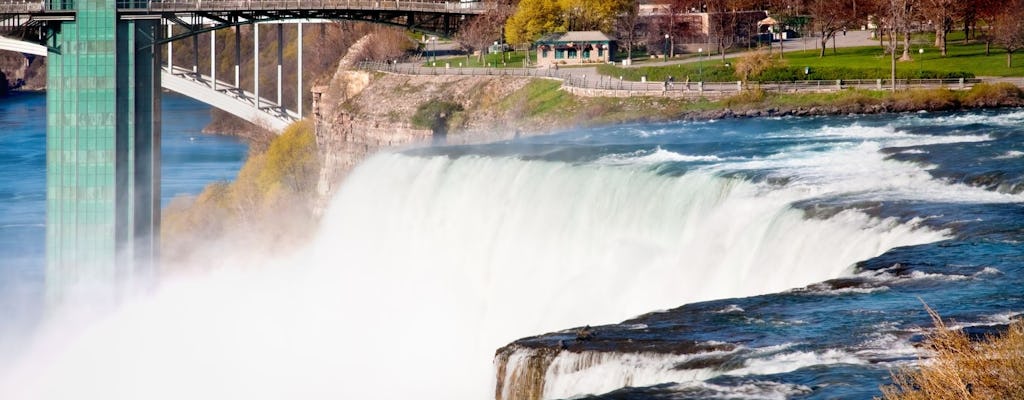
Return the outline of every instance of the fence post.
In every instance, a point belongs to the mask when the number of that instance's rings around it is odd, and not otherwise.
[[[702,81],[698,82],[698,91],[701,93],[705,92],[704,91],[704,83],[705,82]]]
[[[959,87],[961,90],[964,89],[964,78],[960,77],[962,78],[959,78]]]
[[[837,79],[836,82],[836,86],[837,90],[842,90],[842,81],[841,79]]]
[[[736,82],[737,92],[741,92],[743,90],[742,85],[742,81],[738,81]]]
[[[876,86],[877,90],[882,90],[882,79],[876,79]]]

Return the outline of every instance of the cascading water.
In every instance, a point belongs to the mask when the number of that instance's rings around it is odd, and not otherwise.
[[[157,294],[132,302],[116,313],[73,329],[55,320],[23,363],[0,380],[0,394],[13,399],[81,398],[146,399],[215,398],[400,398],[480,399],[494,396],[496,374],[491,360],[497,348],[519,338],[566,327],[612,322],[693,302],[769,294],[852,273],[852,265],[895,249],[950,238],[951,231],[923,226],[930,214],[862,213],[884,202],[932,202],[939,198],[977,204],[1018,202],[1019,197],[931,178],[928,164],[889,161],[881,149],[906,146],[905,154],[925,154],[932,146],[995,140],[987,134],[914,135],[891,127],[773,127],[770,121],[760,123],[769,133],[738,133],[699,123],[644,127],[636,137],[628,127],[573,134],[533,147],[514,144],[380,154],[358,167],[348,178],[329,210],[322,231],[303,253],[258,265],[222,265],[208,275],[164,283]],[[752,346],[728,351],[759,356],[727,371],[673,368],[693,357],[683,354],[612,354],[564,353],[552,358],[544,394],[552,398],[607,391],[626,385],[655,385],[664,381],[707,380],[710,376],[783,372],[817,363],[863,363],[846,352],[784,347],[769,354]],[[755,307],[745,304],[713,310],[724,319],[743,316]],[[665,130],[682,132],[677,137],[657,138]],[[820,204],[834,212],[804,212]],[[771,387],[783,391],[804,389],[780,384]]]
[[[326,217],[323,230],[307,252],[257,269],[226,268],[202,279],[168,283],[157,295],[141,300],[69,338],[58,333],[41,343],[62,343],[30,353],[30,361],[0,384],[0,390],[16,399],[77,398],[488,398],[493,392],[492,352],[504,343],[531,334],[585,324],[610,323],[642,313],[696,301],[775,292],[844,275],[855,262],[879,255],[890,248],[939,241],[946,234],[918,226],[916,220],[879,219],[848,209],[825,219],[808,218],[791,204],[816,196],[815,190],[757,183],[695,170],[680,176],[663,175],[648,167],[524,160],[510,157],[422,157],[384,153],[364,163],[348,179]]]

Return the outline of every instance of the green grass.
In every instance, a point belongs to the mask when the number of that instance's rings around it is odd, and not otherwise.
[[[530,117],[550,115],[567,111],[576,106],[576,99],[570,94],[561,90],[562,81],[543,79],[533,79],[521,89],[515,92],[503,100],[498,107],[505,110],[512,109],[522,116]]]
[[[486,67],[509,68],[523,68],[524,53],[520,51],[518,52],[506,52],[504,58],[499,54],[488,54],[484,56],[484,61],[480,62],[479,58],[474,55],[467,57],[463,56],[457,57],[440,58],[436,60],[436,66],[440,67],[444,67],[446,63],[450,63],[450,68],[475,68]],[[435,66],[433,60],[429,60],[421,65],[425,67]],[[531,52],[530,57],[531,64],[536,63],[536,54]]]
[[[1013,68],[1006,67],[1006,52],[993,46],[990,56],[985,56],[985,43],[972,42],[966,45],[962,44],[962,34],[953,33],[947,41],[948,55],[944,58],[936,47],[932,47],[934,35],[922,35],[911,42],[913,61],[897,62],[897,75],[902,78],[950,78],[984,76],[1024,76],[1024,57],[1016,57],[1020,59]],[[818,50],[811,50],[786,53],[784,61],[786,67],[773,70],[761,80],[846,79],[867,79],[888,78],[890,74],[890,58],[880,46],[840,48],[835,55],[829,48],[825,57],[818,57]],[[666,66],[652,65],[634,68],[624,68],[608,65],[597,67],[600,74],[637,81],[645,74],[651,81],[662,81],[672,75],[677,82],[684,81],[688,76],[691,81],[734,81],[738,78],[733,74],[731,65],[736,59],[727,59],[725,64],[720,58],[710,58],[701,62]],[[810,68],[810,74],[804,75],[804,67]],[[917,53],[920,48],[925,48],[924,54]]]

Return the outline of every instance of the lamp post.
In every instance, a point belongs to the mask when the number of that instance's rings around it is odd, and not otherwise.
[[[919,48],[919,79],[923,79],[923,58],[924,50],[923,48]]]
[[[436,43],[437,37],[435,36],[430,36],[429,39],[431,45],[431,49],[432,67],[436,67]]]
[[[702,70],[703,48],[698,48],[698,57],[699,77],[699,81],[701,82],[703,81],[702,74]]]
[[[663,57],[665,58],[665,62],[669,61],[668,60],[669,44],[670,35],[666,33],[664,37],[665,39],[664,44],[664,48]]]

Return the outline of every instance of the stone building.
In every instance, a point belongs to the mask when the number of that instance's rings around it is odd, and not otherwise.
[[[548,34],[536,42],[537,60],[538,67],[550,67],[560,65],[578,65],[592,63],[606,63],[614,60],[616,45],[615,41],[600,31],[575,31],[571,32]]]

